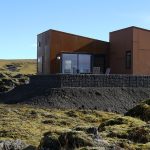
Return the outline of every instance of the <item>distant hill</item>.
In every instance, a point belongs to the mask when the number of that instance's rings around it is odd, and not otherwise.
[[[0,59],[0,73],[18,74],[36,74],[37,67],[35,66],[37,66],[36,63],[36,59],[24,59],[8,60]]]

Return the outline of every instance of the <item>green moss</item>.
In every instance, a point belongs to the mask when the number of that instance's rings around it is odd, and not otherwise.
[[[136,117],[141,119],[145,121],[149,121],[150,119],[150,99],[146,100],[142,102],[138,105],[132,109],[127,112],[126,115],[129,116]]]
[[[145,143],[143,144],[150,142],[150,129],[149,125],[147,126],[138,127],[134,128],[128,132],[129,136],[128,134],[128,138],[134,142],[139,143]]]
[[[21,139],[26,142],[32,145],[39,145],[40,140],[45,132],[49,131],[54,132],[63,132],[67,130],[75,128],[79,126],[87,126],[88,123],[90,127],[91,126],[98,126],[98,123],[93,122],[89,123],[84,118],[85,116],[81,113],[83,112],[72,110],[66,110],[48,109],[44,109],[36,108],[26,105],[2,105],[1,103],[0,108],[0,119],[1,117],[0,125],[0,129],[1,133],[0,136],[0,140],[3,139]],[[98,116],[99,122],[101,122],[103,114],[105,114],[104,117],[109,119],[112,117],[112,113],[97,112],[97,113],[101,114],[99,118]],[[73,115],[77,116],[76,119],[72,117],[68,117],[68,113],[67,112],[73,111]],[[91,115],[93,113],[89,111]],[[92,116],[95,117],[95,115]]]
[[[0,119],[1,117],[0,126],[0,140],[7,139],[20,139],[27,143],[31,145],[38,146],[41,140],[46,132],[49,140],[55,143],[59,141],[60,135],[62,139],[66,137],[73,140],[73,143],[77,143],[77,141],[84,147],[84,143],[88,142],[92,144],[92,141],[90,135],[87,131],[90,127],[98,128],[99,126],[99,133],[103,138],[112,143],[117,143],[125,147],[129,147],[138,148],[148,147],[149,144],[145,142],[141,143],[138,139],[137,141],[133,140],[135,137],[140,136],[138,129],[144,127],[144,130],[146,130],[146,138],[149,143],[148,128],[146,122],[132,117],[124,116],[118,114],[99,111],[94,111],[88,110],[84,111],[80,110],[73,110],[43,109],[26,105],[4,105],[0,104]],[[135,135],[131,132],[136,130]],[[73,114],[74,118],[69,116]],[[93,123],[92,120],[96,120]],[[75,144],[77,148],[79,146]]]

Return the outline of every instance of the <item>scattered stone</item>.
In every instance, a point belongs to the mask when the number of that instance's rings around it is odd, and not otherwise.
[[[87,129],[87,133],[90,134],[98,135],[98,129],[95,127],[91,127]]]
[[[89,150],[124,150],[124,149],[120,147],[115,144],[111,144],[109,143],[105,140],[101,138],[95,138],[95,136],[91,136],[91,134],[89,134],[83,131],[70,131],[68,132],[62,133],[57,135],[53,133],[50,132],[45,134],[44,138],[42,139],[39,147],[38,150],[63,150],[61,149],[68,150],[82,149]],[[89,128],[89,133],[98,134],[96,133],[95,132],[95,128]]]
[[[23,141],[19,140],[7,140],[5,141],[0,141],[0,150],[35,150],[35,147],[30,146],[24,143]]]

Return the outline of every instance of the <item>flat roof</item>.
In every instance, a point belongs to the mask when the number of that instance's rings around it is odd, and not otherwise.
[[[150,30],[143,28],[135,26],[129,26],[131,27],[124,28],[110,32],[111,33],[120,31],[130,29],[135,29],[133,28],[140,30],[142,30],[150,32]]]

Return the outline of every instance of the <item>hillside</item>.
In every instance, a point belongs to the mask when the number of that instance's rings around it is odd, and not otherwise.
[[[26,59],[22,60],[24,59],[20,60],[16,59],[17,60],[4,60],[0,59],[0,73],[16,74],[36,74],[36,60],[32,59]]]
[[[18,60],[4,60],[0,59],[0,93],[5,92],[7,92],[13,89],[17,86],[27,83],[29,80],[28,75],[32,75],[36,74],[36,69],[37,71],[36,64],[36,60],[32,59]]]
[[[131,150],[150,150],[150,139],[149,108],[150,100],[148,99],[137,105],[135,105],[143,99],[148,98],[150,94],[149,89],[139,88],[134,89],[126,88],[102,88],[96,89],[92,88],[84,89],[68,89],[70,88],[62,89],[54,89],[38,87],[33,87],[27,84],[29,80],[28,75],[31,74],[35,74],[36,70],[36,65],[35,60],[0,60],[0,88],[2,91],[2,97],[0,94],[0,149],[5,150],[4,145],[14,148],[6,149],[9,150],[35,150],[38,146],[38,150],[48,149],[51,150],[80,150],[120,150],[121,148]],[[27,148],[23,148],[15,149],[14,147],[19,144]],[[113,113],[109,111],[118,112],[127,112],[125,116],[122,114]],[[15,144],[12,141],[16,140]],[[22,142],[18,141],[17,139],[21,140]],[[129,108],[133,108],[130,111]],[[99,111],[104,110],[106,111]]]
[[[141,120],[130,117],[112,113],[98,111],[86,110],[71,110],[67,109],[63,110],[57,109],[45,109],[37,108],[25,105],[0,105],[0,119],[1,117],[0,126],[0,140],[20,139],[26,143],[33,146],[43,146],[47,147],[51,142],[51,149],[54,150],[61,146],[57,143],[62,142],[60,137],[66,135],[70,136],[69,140],[76,135],[77,142],[74,146],[79,148],[88,147],[86,146],[93,147],[98,147],[98,141],[96,144],[96,139],[94,139],[94,135],[97,134],[96,136],[101,139],[101,145],[109,146],[114,144],[118,146],[118,147],[122,147],[126,149],[146,149],[150,148],[150,130],[149,125],[145,122]],[[98,129],[95,134],[93,129]],[[44,138],[41,142],[41,140],[44,134]],[[65,144],[69,147],[70,145]],[[82,144],[80,145],[80,141]]]

